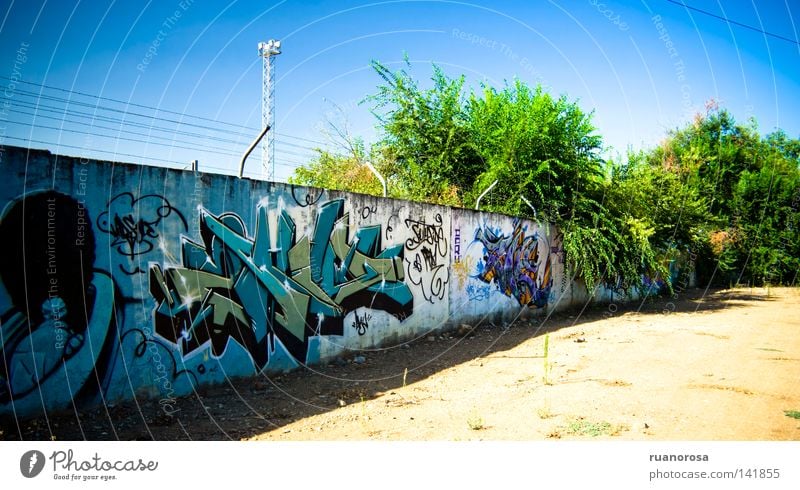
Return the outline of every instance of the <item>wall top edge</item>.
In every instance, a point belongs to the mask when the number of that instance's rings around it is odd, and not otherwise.
[[[28,161],[33,158],[60,159],[86,160],[98,165],[108,165],[125,167],[131,170],[145,168],[181,174],[195,174],[212,178],[233,178],[237,180],[246,181],[252,187],[277,187],[305,189],[319,193],[325,192],[334,195],[347,195],[362,196],[367,198],[382,199],[412,205],[421,205],[453,210],[458,212],[482,216],[496,216],[514,219],[522,219],[542,225],[547,225],[555,227],[554,223],[541,221],[526,217],[516,216],[498,212],[480,211],[464,207],[445,205],[398,198],[377,196],[348,191],[329,189],[278,182],[263,181],[246,177],[240,178],[234,175],[204,171],[194,172],[190,169],[179,169],[162,166],[110,160],[101,160],[79,156],[54,153],[47,149],[12,145],[0,145],[0,150],[8,155],[26,153]]]

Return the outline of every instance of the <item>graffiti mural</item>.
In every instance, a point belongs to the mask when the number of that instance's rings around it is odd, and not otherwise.
[[[543,307],[547,305],[553,281],[551,275],[550,247],[546,238],[537,232],[526,234],[526,228],[519,219],[514,219],[512,234],[505,235],[485,225],[476,231],[475,239],[483,245],[484,253],[482,260],[478,261],[476,278],[486,283],[495,284],[498,290],[505,295],[516,299],[520,306]],[[473,291],[469,295],[483,297],[483,293]]]
[[[285,210],[268,210],[267,206],[259,206],[255,232],[249,237],[241,219],[236,214],[226,213],[216,216],[204,209],[200,211],[201,244],[184,239],[182,253],[183,267],[162,268],[155,263],[150,269],[150,290],[158,305],[154,315],[157,334],[179,346],[182,354],[186,355],[209,343],[214,356],[222,356],[230,339],[244,347],[258,368],[265,367],[276,338],[297,361],[305,363],[310,336],[343,335],[344,315],[360,307],[385,311],[402,321],[413,312],[413,296],[404,281],[403,246],[381,247],[381,226],[366,226],[351,231],[348,214],[343,214],[344,200],[337,198],[318,207],[313,230],[306,236],[296,237],[296,224]],[[270,236],[269,215],[277,221],[276,237]]]
[[[177,398],[207,384],[224,382],[228,377],[275,373],[373,348],[395,345],[451,324],[504,317],[519,304],[536,307],[552,304],[551,287],[564,289],[563,267],[555,257],[563,254],[557,232],[550,241],[535,223],[498,215],[272,183],[170,169],[75,158],[27,148],[5,147],[6,175],[0,186],[0,423],[12,417],[30,417],[54,410],[83,408],[137,398],[156,400],[167,416],[178,410]]]
[[[423,296],[428,302],[433,303],[435,299],[443,299],[446,292],[446,287],[449,280],[449,271],[444,260],[449,252],[441,214],[436,213],[433,224],[426,224],[425,219],[419,220],[405,219],[405,225],[410,231],[412,236],[406,240],[406,248],[410,253],[411,257],[407,258],[409,279],[411,283],[420,287]]]

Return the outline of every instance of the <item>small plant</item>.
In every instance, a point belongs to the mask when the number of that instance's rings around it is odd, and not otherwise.
[[[368,436],[371,434],[369,422],[370,418],[367,414],[366,398],[363,393],[359,393],[360,401],[359,405],[360,409],[360,415],[358,418],[361,428],[362,432]]]
[[[550,407],[549,403],[545,403],[543,406],[537,409],[537,415],[538,415],[540,419],[548,419],[553,417],[554,415],[551,410]]]
[[[467,422],[468,427],[472,430],[481,430],[485,428],[484,422],[481,416],[477,414],[473,414],[468,417]]]
[[[792,418],[800,420],[800,410],[786,410],[784,412],[786,416]]]
[[[606,421],[596,422],[592,422],[580,417],[574,420],[566,427],[566,432],[577,435],[585,435],[595,437],[602,435],[607,435],[614,436],[625,430],[629,430],[629,427],[622,425],[617,425],[615,426]]]
[[[550,373],[552,365],[549,360],[549,334],[546,334],[544,341],[544,352],[543,356],[544,360],[544,373],[543,380],[545,385],[551,385],[553,384],[550,378]]]
[[[551,409],[551,405],[547,394],[544,399],[543,403],[537,410],[537,414],[541,420],[547,419],[551,418],[555,416]]]

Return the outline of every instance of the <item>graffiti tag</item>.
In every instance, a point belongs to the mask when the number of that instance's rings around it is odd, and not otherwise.
[[[443,228],[443,221],[441,215],[437,213],[432,224],[426,224],[425,219],[419,220],[406,219],[405,224],[413,235],[405,241],[405,247],[412,254],[413,259],[407,259],[409,280],[414,284],[420,287],[424,298],[433,304],[435,298],[443,299],[446,292],[446,286],[449,280],[449,271],[441,261],[447,256],[447,240]]]
[[[361,210],[361,218],[365,220],[368,218],[377,211],[377,207],[375,206],[369,207],[371,206],[364,206]]]
[[[470,301],[482,301],[488,299],[491,293],[491,289],[489,285],[484,285],[480,286],[473,284],[468,284],[466,287],[466,292]]]
[[[356,330],[359,335],[364,335],[369,327],[369,321],[373,317],[367,313],[360,317],[356,311],[352,324],[352,327]]]
[[[149,253],[155,249],[159,237],[158,228],[164,219],[174,216],[182,223],[184,232],[188,230],[187,222],[181,213],[169,203],[165,197],[154,194],[150,194],[136,198],[129,191],[119,194],[109,201],[107,210],[99,215],[96,222],[99,230],[109,234],[112,238],[111,246],[115,247],[119,254],[131,260],[137,256]],[[120,270],[129,275],[146,272],[137,267],[132,271],[119,264]]]
[[[321,199],[322,195],[321,191],[314,197],[311,193],[309,189],[306,189],[306,193],[302,200],[297,198],[296,191],[296,186],[292,185],[291,188],[291,193],[295,203],[302,207],[307,207],[315,204]]]

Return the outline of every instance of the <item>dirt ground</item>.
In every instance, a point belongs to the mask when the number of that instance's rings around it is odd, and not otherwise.
[[[676,299],[660,299],[621,305],[591,307],[581,311],[515,322],[509,326],[482,325],[438,337],[428,336],[403,346],[351,354],[328,365],[282,375],[230,381],[181,399],[174,417],[164,416],[156,402],[130,402],[81,414],[61,414],[44,419],[4,424],[0,439],[103,440],[107,439],[208,440],[534,440],[557,439],[693,440],[800,440],[800,289],[737,289],[712,291],[685,291]]]

